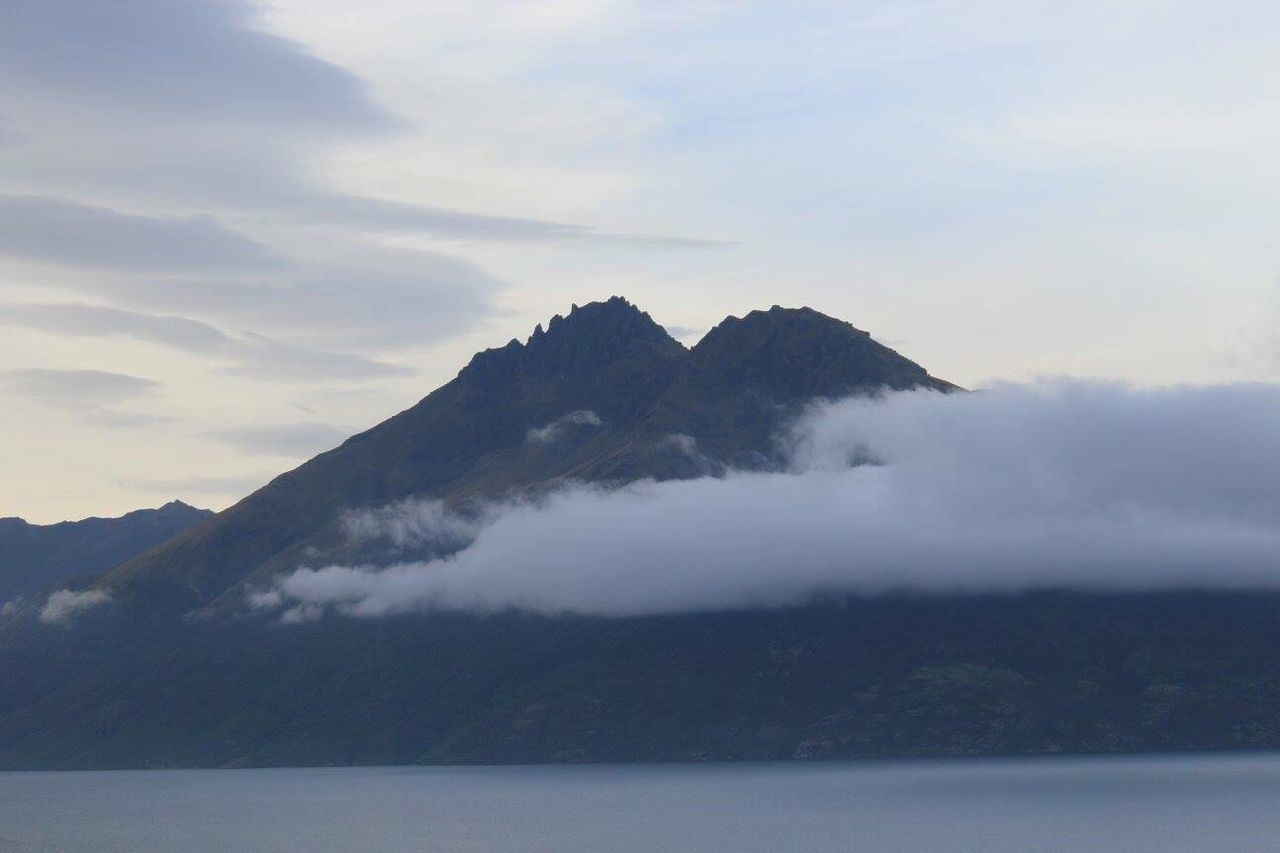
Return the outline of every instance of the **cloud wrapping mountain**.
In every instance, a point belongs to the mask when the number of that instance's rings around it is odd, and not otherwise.
[[[39,613],[39,620],[46,624],[58,625],[65,624],[81,612],[103,605],[110,601],[110,595],[102,590],[87,590],[81,591],[59,590],[50,594]]]
[[[958,396],[919,391],[816,405],[786,435],[788,471],[658,483],[648,481],[615,490],[573,485],[544,498],[490,506],[472,544],[448,558],[383,567],[335,565],[300,570],[278,581],[258,606],[282,609],[288,622],[317,617],[329,609],[355,616],[376,616],[430,608],[503,609],[626,615],[795,604],[824,593],[970,592],[1051,589],[1280,588],[1280,450],[1280,387],[1259,385],[1139,389],[1097,382],[1058,381]]]
[[[592,411],[583,409],[573,411],[543,426],[529,429],[526,440],[533,443],[546,444],[553,442],[568,429],[584,426],[589,427],[598,427],[604,423],[599,416]]]
[[[384,545],[400,551],[427,548],[440,552],[450,552],[460,550],[473,542],[484,524],[482,513],[465,516],[450,510],[442,501],[427,499],[408,499],[374,509],[359,510],[345,514],[341,523],[349,541],[359,545]]]

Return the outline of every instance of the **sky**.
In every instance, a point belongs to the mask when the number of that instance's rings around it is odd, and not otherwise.
[[[1280,8],[1271,2],[968,0],[964,2],[488,2],[168,0],[10,0],[0,7],[0,513],[40,522],[123,512],[174,498],[221,509],[279,472],[404,408],[452,377],[476,350],[506,342],[573,304],[624,294],[689,343],[725,316],[777,304],[806,305],[850,321],[947,379],[971,387],[1060,375],[1128,381],[1137,387],[1280,380],[1280,53]]]

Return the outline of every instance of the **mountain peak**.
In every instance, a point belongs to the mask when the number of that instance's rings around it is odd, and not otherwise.
[[[567,316],[558,314],[552,317],[545,331],[540,323],[526,342],[526,346],[532,348],[536,345],[546,346],[548,341],[558,338],[581,339],[596,339],[607,336],[626,339],[637,338],[658,342],[673,340],[648,314],[621,296],[613,296],[606,300],[582,305],[573,304]]]
[[[154,510],[143,512],[152,512],[160,517],[199,519],[213,514],[210,510],[193,506],[179,499],[173,499]]]
[[[517,375],[526,375],[568,378],[596,372],[605,364],[634,359],[668,361],[684,353],[685,349],[646,313],[621,296],[614,296],[604,301],[572,306],[568,315],[554,315],[545,328],[539,323],[525,343],[514,338],[503,347],[478,353],[460,375],[484,381]]]
[[[808,307],[786,308],[776,305],[765,311],[755,310],[740,318],[730,316],[715,327],[691,350],[698,368],[727,381],[753,387],[779,400],[841,396],[869,389],[898,389],[924,386],[950,391],[954,386],[930,376],[924,368],[872,339],[868,332]]]
[[[20,518],[0,519],[0,602],[16,597],[40,595],[61,584],[107,570],[175,536],[213,513],[175,501],[156,509],[135,510],[118,517],[94,517],[41,525],[29,524]]]
[[[827,315],[807,306],[795,308],[783,307],[775,304],[767,310],[753,310],[741,318],[729,316],[716,327],[773,329],[790,333],[823,330],[869,338],[870,333],[854,326],[849,322]]]

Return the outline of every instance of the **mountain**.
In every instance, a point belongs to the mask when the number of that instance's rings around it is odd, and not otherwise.
[[[1280,747],[1280,593],[1047,594],[841,599],[804,607],[630,618],[551,617],[519,612],[484,614],[450,611],[373,620],[339,619],[289,626],[240,618],[185,620],[161,617],[138,602],[87,611],[68,627],[30,625],[22,635],[0,630],[0,769],[34,769],[544,762],[745,760],[1131,752]]]
[[[807,309],[775,308],[724,321],[688,350],[633,305],[617,298],[576,308],[526,339],[479,354],[450,382],[410,408],[273,481],[238,504],[107,572],[82,594],[101,605],[75,611],[73,619],[43,621],[33,607],[0,618],[0,769],[509,762],[789,759],[1280,748],[1280,593],[1266,591],[889,595],[869,597],[831,593],[800,606],[631,617],[439,610],[366,620],[337,615],[291,625],[244,607],[244,592],[304,562],[346,555],[345,513],[410,498],[439,500],[462,511],[479,501],[549,489],[569,479],[601,484],[716,475],[729,468],[769,470],[780,464],[774,436],[811,399],[911,388],[955,389],[848,324]]]
[[[772,441],[779,427],[810,399],[920,387],[949,391],[956,388],[847,323],[808,309],[774,308],[724,320],[691,349],[686,349],[641,310],[620,297],[573,308],[527,338],[477,354],[456,378],[408,409],[275,480],[206,523],[118,567],[99,582],[104,589],[125,593],[141,590],[187,608],[238,604],[246,588],[344,547],[340,522],[347,511],[422,496],[459,504],[537,489],[565,480],[606,483],[702,476],[712,467],[766,468],[778,462]]]
[[[212,516],[212,511],[196,508],[175,500],[158,508],[138,510],[117,518],[90,518],[47,525],[33,525],[20,518],[0,518],[0,602],[21,598],[33,598],[57,586],[78,580],[82,582],[123,562]]]

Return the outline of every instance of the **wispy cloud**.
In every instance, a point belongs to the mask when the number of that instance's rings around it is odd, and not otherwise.
[[[580,427],[598,427],[603,425],[603,421],[595,412],[588,410],[575,410],[564,415],[551,422],[541,426],[529,429],[526,436],[526,441],[537,444],[550,444],[554,442],[565,433]]]
[[[81,266],[138,272],[230,272],[257,271],[284,266],[288,261],[283,255],[251,239],[224,228],[211,215],[174,218],[135,215],[38,196],[0,195],[0,254],[62,265]]]
[[[69,370],[28,368],[0,371],[0,390],[32,399],[44,405],[73,412],[96,423],[122,426],[139,425],[160,420],[159,416],[120,410],[118,405],[154,396],[162,385],[154,380],[127,374],[95,370]]]
[[[209,324],[184,317],[150,314],[99,305],[79,303],[53,303],[31,304],[9,303],[0,306],[0,323],[13,327],[30,328],[57,334],[90,337],[125,337],[194,352],[207,353],[216,352],[231,342],[229,337]]]
[[[269,33],[257,25],[255,5],[243,0],[138,0],[113,8],[88,0],[17,0],[5,4],[0,16],[0,68],[15,87],[89,111],[109,109],[151,117],[160,112],[213,124],[230,121],[324,129],[346,124],[359,128],[381,128],[390,124],[387,114],[369,97],[362,82],[351,73],[311,55],[295,43]]]
[[[243,0],[140,0],[109,14],[93,0],[17,0],[0,11],[0,70],[9,85],[0,96],[0,107],[31,128],[31,145],[47,144],[59,153],[52,166],[48,158],[25,157],[26,176],[69,191],[71,185],[169,203],[271,212],[297,222],[340,224],[370,230],[416,232],[481,241],[583,241],[672,248],[703,247],[710,242],[682,237],[612,234],[584,225],[343,192],[315,180],[306,167],[307,155],[344,140],[393,135],[409,124],[386,108],[358,75],[309,53],[302,45],[270,32],[261,19],[261,5]]]
[[[184,317],[144,313],[105,306],[75,303],[71,304],[18,304],[0,305],[0,324],[78,337],[124,337],[177,349],[227,363],[226,373],[270,381],[330,382],[337,381],[409,375],[414,371],[406,367],[348,353],[329,352],[291,345],[252,333],[233,338],[210,324]]]
[[[384,250],[355,263],[311,264],[274,277],[249,276],[240,278],[130,276],[107,280],[80,278],[53,282],[49,285],[122,305],[131,310],[192,317],[233,329],[271,330],[271,337],[307,343],[326,348],[336,346],[380,350],[420,347],[463,330],[492,309],[491,299],[503,286],[497,278],[466,262],[437,253]]]
[[[275,474],[262,473],[253,475],[167,478],[147,479],[130,479],[122,482],[127,488],[136,491],[169,496],[229,496],[240,497],[248,494],[270,481]]]
[[[300,422],[246,427],[210,432],[209,436],[225,443],[243,453],[297,458],[309,456],[315,453],[335,447],[351,434],[326,423]]]

